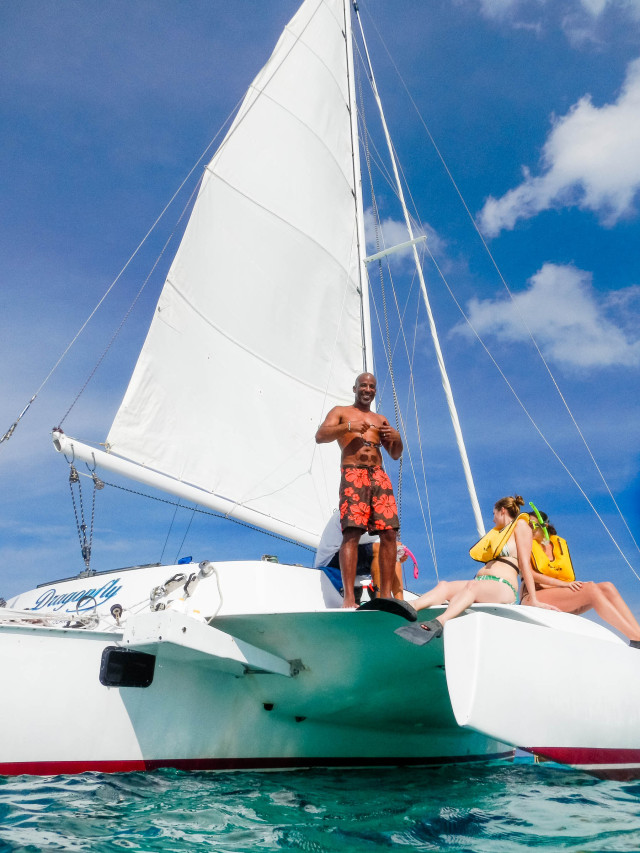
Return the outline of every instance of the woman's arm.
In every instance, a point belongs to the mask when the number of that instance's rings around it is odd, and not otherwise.
[[[531,572],[534,582],[548,588],[570,588],[575,591],[577,591],[582,588],[583,584],[582,582],[576,580],[569,582],[567,582],[557,578],[543,574],[531,569]]]
[[[531,551],[533,538],[531,529],[527,523],[521,519],[515,526],[514,535],[517,551],[518,564],[522,580],[529,595],[529,605],[553,610],[558,610],[558,608],[540,601],[537,598],[534,577],[534,573],[531,567]]]

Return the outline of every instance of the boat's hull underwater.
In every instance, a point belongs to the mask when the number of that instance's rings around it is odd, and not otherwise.
[[[168,609],[151,612],[148,593],[178,571],[197,571],[197,566],[155,567],[54,584],[13,599],[11,606],[30,613],[23,621],[5,618],[0,624],[4,681],[0,721],[0,774],[41,774],[146,770],[161,767],[215,770],[347,766],[426,765],[510,757],[517,743],[573,765],[593,765],[591,758],[582,762],[580,750],[608,749],[607,762],[617,755],[640,767],[639,736],[608,718],[608,742],[599,717],[617,702],[599,701],[593,716],[585,699],[590,689],[598,697],[597,672],[585,681],[575,660],[584,644],[591,661],[601,658],[608,670],[626,668],[622,683],[628,692],[633,672],[640,676],[640,654],[625,648],[608,632],[584,620],[558,614],[561,630],[529,621],[541,613],[530,608],[486,606],[449,624],[444,637],[425,646],[412,646],[393,632],[405,621],[388,613],[341,611],[338,597],[322,572],[264,562],[222,564],[185,600],[181,586],[160,600]],[[47,623],[46,614],[67,615],[73,625],[78,599],[84,591],[94,596],[79,605],[106,615],[93,630]],[[122,686],[122,659],[134,650],[151,656],[153,674],[132,669],[135,686]],[[569,677],[573,675],[572,701],[559,722],[557,682]],[[125,608],[122,624],[118,627],[109,611],[115,601]],[[537,671],[544,679],[531,677],[534,657]]]

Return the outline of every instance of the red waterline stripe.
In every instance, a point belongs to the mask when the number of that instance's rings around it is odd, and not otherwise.
[[[526,750],[561,763],[576,765],[595,765],[640,764],[640,749],[594,748],[534,747],[527,747]]]
[[[527,750],[542,757],[583,770],[591,775],[601,778],[619,781],[627,781],[640,778],[640,749],[573,748],[542,748],[527,748]]]
[[[37,775],[41,776],[98,772],[104,773],[148,771],[163,768],[173,768],[183,770],[241,770],[284,769],[318,767],[347,767],[352,768],[390,766],[426,766],[473,762],[511,758],[515,754],[511,751],[487,755],[424,758],[386,757],[376,758],[366,757],[294,758],[239,758],[217,759],[212,758],[128,760],[114,761],[61,761],[0,763],[0,775]]]

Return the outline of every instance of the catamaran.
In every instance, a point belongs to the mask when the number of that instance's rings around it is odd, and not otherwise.
[[[609,630],[579,617],[511,605],[477,605],[447,625],[443,640],[416,648],[394,633],[401,617],[387,612],[343,610],[340,594],[324,571],[266,560],[223,562],[208,554],[195,562],[92,572],[89,540],[83,545],[86,568],[79,576],[59,578],[16,596],[0,612],[0,640],[5,688],[0,716],[0,774],[41,774],[174,768],[219,769],[436,764],[509,758],[517,746],[598,774],[640,773],[640,656]],[[356,36],[380,119],[408,232],[401,248],[413,256],[479,534],[485,531],[421,268],[422,236],[410,217],[356,5],[347,0],[305,0],[251,86],[218,150],[204,170],[188,224],[169,271],[131,380],[102,448],[54,429],[53,444],[75,479],[89,477],[97,491],[107,471],[209,510],[314,548],[336,505],[339,466],[336,446],[315,446],[314,430],[331,407],[348,402],[355,375],[374,369],[369,270],[397,245],[367,256],[360,151],[363,133],[358,105],[353,44]],[[436,607],[419,615],[426,621],[442,611]]]

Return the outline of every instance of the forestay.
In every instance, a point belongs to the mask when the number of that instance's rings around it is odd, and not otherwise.
[[[352,144],[353,88],[350,78],[350,33],[348,4],[338,0],[307,0],[287,27],[265,67],[254,80],[226,137],[205,172],[194,209],[163,289],[150,330],[123,401],[107,438],[110,452],[229,499],[255,512],[255,523],[269,530],[271,517],[304,532],[303,541],[319,535],[337,501],[338,456],[336,446],[316,447],[313,433],[330,407],[350,401],[354,377],[363,370],[363,321],[360,276],[361,210],[358,153]]]

